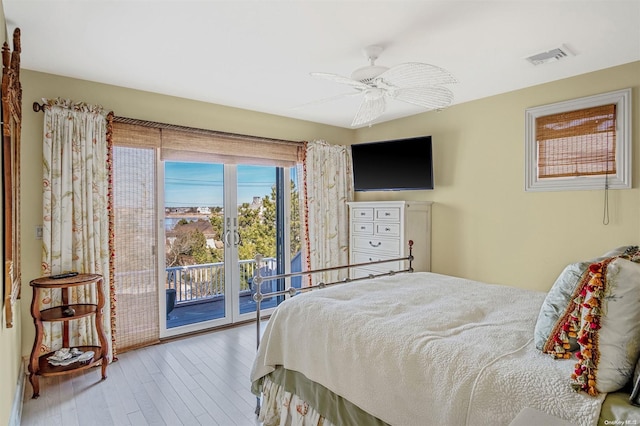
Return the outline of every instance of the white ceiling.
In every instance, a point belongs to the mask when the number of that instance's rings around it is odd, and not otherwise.
[[[309,72],[329,72],[349,77],[352,71],[368,64],[361,49],[376,43],[385,47],[376,65],[391,66],[406,62],[426,62],[449,70],[459,82],[448,87],[454,92],[454,104],[461,103],[559,79],[640,60],[640,0],[459,1],[321,1],[299,0],[284,1],[88,0],[2,0],[9,33],[17,26],[22,30],[22,68],[349,128],[361,97],[351,96],[332,101],[300,106],[355,90],[345,85],[310,77]],[[574,55],[557,62],[534,66],[524,58],[565,45]],[[377,123],[423,112],[422,108],[393,101]]]

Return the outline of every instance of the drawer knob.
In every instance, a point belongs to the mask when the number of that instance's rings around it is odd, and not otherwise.
[[[381,245],[381,242],[378,242],[374,244],[373,242],[369,241],[370,246],[375,247],[377,247]]]
[[[366,230],[366,227],[365,226],[361,226],[360,229],[361,230]]]
[[[386,230],[384,231],[390,231],[392,230],[388,227],[384,229]]]
[[[390,216],[390,213],[389,212],[385,212],[385,216]]]

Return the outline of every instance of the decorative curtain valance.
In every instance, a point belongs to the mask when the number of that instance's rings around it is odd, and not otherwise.
[[[153,147],[161,149],[161,156],[162,160],[208,162],[217,162],[229,164],[237,164],[272,165],[286,167],[293,166],[301,161],[304,149],[303,143],[207,130],[114,116],[113,136],[115,145],[142,147]]]

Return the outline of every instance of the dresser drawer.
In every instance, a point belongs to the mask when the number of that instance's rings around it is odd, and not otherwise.
[[[392,262],[387,262],[374,265],[367,265],[366,268],[371,271],[380,272],[398,271],[403,269],[403,261],[396,261]],[[379,256],[374,254],[354,252],[354,259],[356,264],[379,261],[391,258],[396,256]],[[356,269],[362,269],[361,267]]]
[[[392,236],[396,237],[400,235],[400,225],[397,223],[375,223],[375,234],[383,236]]]
[[[385,220],[400,221],[400,208],[375,208],[375,220]]]
[[[374,224],[371,222],[364,222],[354,221],[352,224],[352,231],[354,234],[363,235],[373,235],[374,233]]]
[[[365,238],[360,237],[352,238],[352,250],[366,250],[367,252],[374,253],[382,252],[387,253],[386,257],[400,256],[401,251],[400,248],[400,243],[398,239]]]
[[[374,218],[374,209],[372,208],[353,208],[352,211],[352,220],[358,221],[359,220],[373,220]]]

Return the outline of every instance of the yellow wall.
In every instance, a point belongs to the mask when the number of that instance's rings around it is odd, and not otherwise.
[[[431,112],[358,130],[357,142],[432,134],[434,146],[435,190],[394,193],[387,192],[357,193],[357,200],[404,199],[433,201],[432,269],[436,272],[496,283],[547,291],[566,264],[600,255],[617,245],[640,244],[640,62],[629,64],[458,105],[439,112]],[[524,191],[524,117],[526,108],[577,98],[632,87],[632,123],[633,189],[609,191],[610,225],[603,226],[604,190],[530,193]]]

